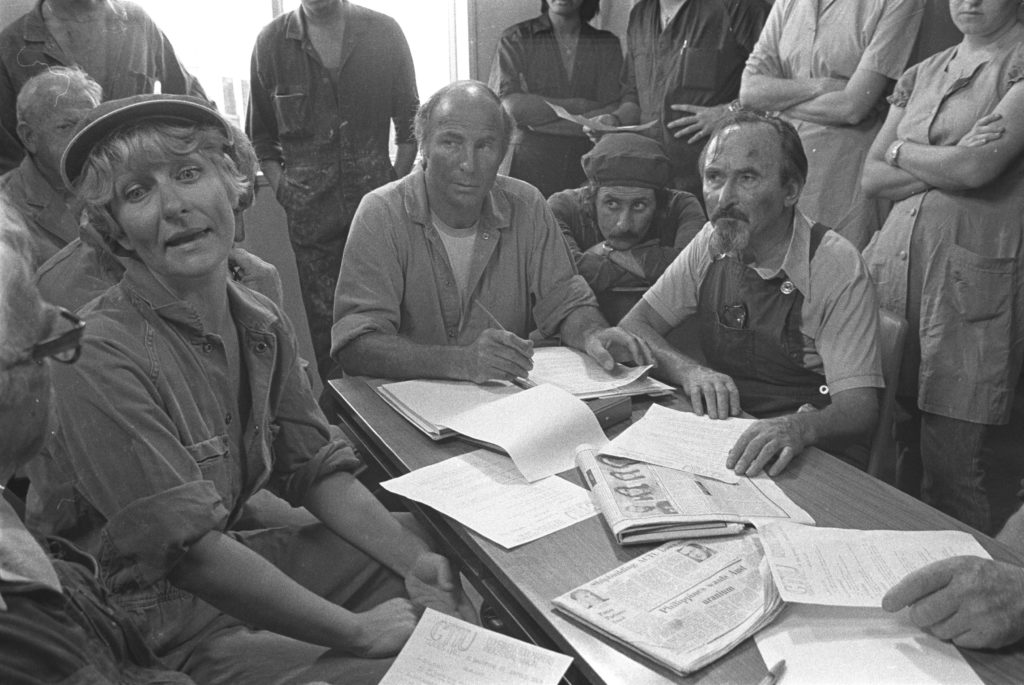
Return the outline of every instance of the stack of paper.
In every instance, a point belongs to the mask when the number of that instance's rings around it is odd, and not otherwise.
[[[926,634],[911,623],[905,611],[891,615],[880,608],[882,596],[905,575],[937,560],[966,554],[989,559],[989,555],[971,535],[957,531],[866,531],[798,526],[774,522],[761,527],[762,543],[781,597],[794,605],[789,606],[779,622],[754,638],[767,664],[786,660],[785,684],[792,685],[883,683],[943,683],[962,685],[981,682],[954,646]]]
[[[491,383],[479,385],[469,382],[430,380],[412,380],[378,385],[376,391],[385,401],[420,430],[434,440],[452,436],[456,433],[449,427],[449,419],[453,416],[481,405],[520,392],[520,388],[507,383]]]
[[[577,350],[566,347],[542,347],[534,350],[533,361],[534,366],[528,378],[532,383],[557,385],[580,399],[592,399],[602,397],[647,395],[661,395],[671,393],[673,387],[646,376],[651,366],[628,367],[618,363],[611,373],[605,370],[589,356]]]

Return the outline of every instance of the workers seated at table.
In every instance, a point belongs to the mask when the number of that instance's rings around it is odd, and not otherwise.
[[[597,297],[602,312],[613,324],[620,319],[701,229],[707,219],[699,201],[690,193],[667,188],[670,178],[670,162],[657,141],[635,133],[604,135],[582,159],[587,185],[555,193],[548,198],[548,204],[557,220],[579,270]]]
[[[821,445],[833,450],[852,442],[866,440],[878,417],[877,389],[883,385],[877,344],[878,308],[875,292],[857,250],[846,240],[795,210],[808,165],[797,132],[785,121],[749,112],[736,112],[717,125],[699,159],[709,222],[622,321],[622,326],[645,338],[654,350],[660,376],[684,389],[697,413],[721,419],[746,411],[761,419],[742,435],[728,456],[727,465],[740,474],[756,475],[775,457],[770,473],[779,474],[807,445]],[[689,317],[697,317],[705,366],[670,346],[662,336]]]
[[[909,618],[919,627],[940,638],[966,648],[997,648],[1012,644],[1024,637],[1024,568],[1010,563],[971,556],[959,556],[940,560],[911,573],[894,586],[883,598],[882,607],[891,613],[909,607]],[[1012,515],[996,538],[1009,546],[1019,554],[1024,553],[1024,510],[1020,509]]]
[[[360,464],[347,442],[329,429],[300,367],[294,330],[274,302],[229,279],[227,266],[235,232],[234,210],[250,187],[229,154],[232,128],[203,102],[181,96],[149,95],[108,102],[92,110],[66,151],[61,168],[100,234],[127,266],[123,280],[81,310],[90,330],[78,362],[53,372],[58,427],[42,468],[28,472],[37,495],[29,517],[96,554],[105,586],[119,605],[132,608],[131,618],[157,656],[201,682],[260,683],[302,677],[303,681],[376,682],[411,633],[423,606],[471,615],[453,569],[404,521],[386,511],[352,474]],[[264,487],[296,506],[303,505],[319,520],[316,524],[242,531],[234,527],[246,501]]]
[[[532,343],[528,337],[536,329],[542,337],[559,335],[563,343],[585,351],[608,369],[614,360],[648,363],[649,351],[644,343],[622,329],[608,327],[585,280],[577,273],[556,222],[539,191],[524,182],[496,174],[509,144],[513,124],[496,97],[482,82],[460,81],[443,87],[423,104],[416,115],[416,134],[423,153],[422,165],[404,178],[366,194],[357,211],[343,258],[335,299],[332,353],[346,373],[395,378],[448,378],[479,382],[527,377],[532,366]]]

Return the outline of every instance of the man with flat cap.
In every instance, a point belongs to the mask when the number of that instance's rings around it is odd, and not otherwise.
[[[670,163],[658,141],[635,133],[620,133],[602,137],[582,159],[582,166],[588,182],[584,186],[555,193],[547,199],[580,272],[597,296],[602,312],[613,324],[627,311],[701,229],[707,218],[699,202],[691,193],[667,188],[670,178]]]

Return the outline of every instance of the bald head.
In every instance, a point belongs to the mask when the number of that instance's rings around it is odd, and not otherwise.
[[[500,99],[482,82],[471,80],[463,80],[451,83],[441,88],[420,106],[415,118],[415,134],[421,150],[426,147],[440,119],[455,113],[471,111],[493,115],[500,134],[501,153],[504,154],[510,144],[515,122],[502,106]]]

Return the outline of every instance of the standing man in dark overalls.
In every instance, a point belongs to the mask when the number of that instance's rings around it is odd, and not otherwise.
[[[351,219],[362,197],[371,190],[408,173],[417,153],[412,121],[419,102],[412,59],[405,37],[394,19],[342,0],[302,0],[299,9],[275,18],[258,36],[251,61],[251,95],[247,127],[264,173],[285,210],[319,374],[324,379],[330,370],[330,334],[335,287]],[[394,122],[397,150],[393,164],[389,148],[389,125]]]

